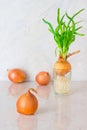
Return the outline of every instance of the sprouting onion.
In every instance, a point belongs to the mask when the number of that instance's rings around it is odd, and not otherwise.
[[[48,24],[49,28],[49,31],[53,34],[55,42],[56,42],[56,46],[55,51],[56,53],[56,50],[59,50],[59,53],[60,55],[64,60],[68,58],[66,57],[70,57],[68,55],[70,45],[75,41],[75,39],[76,35],[80,36],[84,36],[84,34],[79,33],[78,30],[79,30],[83,27],[82,26],[78,26],[78,22],[79,23],[82,21],[77,21],[77,22],[74,20],[77,15],[81,13],[84,9],[82,9],[77,12],[71,17],[69,16],[67,12],[61,17],[60,14],[60,8],[58,8],[57,15],[57,25],[55,29],[54,28],[51,23],[44,19],[45,18],[41,19],[47,24]],[[66,20],[67,18],[67,22]]]

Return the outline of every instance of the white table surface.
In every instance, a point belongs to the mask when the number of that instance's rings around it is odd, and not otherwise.
[[[20,84],[14,84],[10,82],[6,82],[0,81],[0,130],[87,130],[87,81],[83,82],[84,81],[78,82],[72,82],[72,91],[71,95],[65,96],[61,96],[55,95],[54,91],[53,90],[53,83],[51,83],[47,86],[42,86],[44,87],[39,86],[34,82],[28,82]],[[38,99],[39,104],[37,112],[33,115],[28,115],[28,116],[17,113],[16,108],[16,102],[19,96],[23,93],[27,91],[29,87],[33,87],[38,90],[38,95],[36,95]]]

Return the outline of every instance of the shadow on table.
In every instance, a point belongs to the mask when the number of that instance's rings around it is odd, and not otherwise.
[[[25,88],[26,87],[21,84],[14,83],[10,85],[8,89],[10,95],[15,96],[16,96],[22,93]]]
[[[19,129],[20,130],[37,130],[38,121],[37,116],[38,115],[25,115],[19,114],[18,118],[17,119],[17,125]]]

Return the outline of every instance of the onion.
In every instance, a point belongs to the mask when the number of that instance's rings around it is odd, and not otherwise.
[[[23,70],[17,68],[13,68],[15,69],[8,70],[8,76],[9,80],[15,83],[20,83],[25,81],[26,77],[25,72],[23,72]]]
[[[35,92],[36,93],[37,93],[35,89],[31,88],[30,88],[27,92],[21,95],[18,99],[16,103],[17,111],[18,112],[22,114],[29,115],[30,114],[34,114],[36,111],[38,107],[38,101],[36,97],[37,96],[34,96],[31,92],[31,90]]]
[[[41,71],[43,72],[39,72],[36,76],[35,79],[38,84],[41,85],[47,85],[50,81],[50,76],[48,72]]]
[[[54,70],[57,74],[62,75],[64,75],[71,71],[71,65],[68,61],[63,59],[64,58],[59,57],[58,61],[54,64]]]

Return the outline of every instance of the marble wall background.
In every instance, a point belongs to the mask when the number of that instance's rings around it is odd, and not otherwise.
[[[87,0],[43,0],[45,1],[39,0],[9,0],[0,0],[0,80],[8,80],[7,75],[7,71],[5,70],[17,67],[22,69],[26,71],[28,75],[28,80],[32,80],[32,82],[35,78],[35,75],[40,71],[44,70],[45,71],[49,71],[49,72],[53,78],[53,65],[57,58],[54,54],[55,44],[54,39],[53,41],[53,36],[49,33],[48,28],[42,21],[42,18],[46,18],[48,20],[54,25],[56,25],[56,12],[58,7],[60,7],[62,11],[62,14],[65,10],[66,11],[70,14],[72,14],[82,8],[85,8],[85,11],[81,13],[78,17],[79,20],[83,20],[82,24],[80,25],[83,25],[83,29],[81,31],[86,34],[87,34]],[[85,37],[77,37],[75,42],[71,45],[70,51],[74,51],[80,49],[81,52],[77,55],[72,57],[69,59],[72,65],[73,70],[72,73],[72,80],[87,80],[87,35],[83,36]]]

